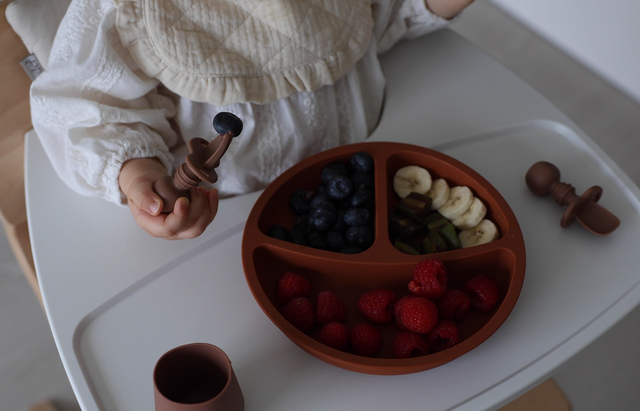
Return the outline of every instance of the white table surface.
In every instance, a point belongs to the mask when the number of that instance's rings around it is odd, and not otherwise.
[[[437,149],[472,166],[501,192],[519,220],[527,249],[527,271],[520,299],[504,325],[481,346],[447,364],[425,372],[396,376],[377,376],[354,373],[324,363],[295,346],[267,318],[252,297],[243,275],[240,247],[245,220],[260,192],[222,201],[215,223],[198,239],[175,242],[153,239],[137,227],[127,208],[118,208],[101,200],[82,197],[69,190],[56,176],[35,134],[28,133],[26,143],[26,191],[31,240],[47,314],[66,371],[83,410],[153,410],[152,369],[161,354],[178,345],[202,340],[220,346],[230,356],[245,396],[247,410],[403,409],[475,411],[497,409],[552,374],[554,370],[607,330],[640,302],[640,253],[635,252],[640,238],[640,190],[575,125],[531,88],[479,50],[446,29],[419,40],[403,43],[384,56],[383,65],[389,81],[385,114],[371,141],[401,141]],[[565,230],[558,225],[564,208],[530,193],[523,182],[527,168],[537,160],[553,161],[560,169],[564,180],[574,185],[579,193],[595,183],[605,188],[600,203],[620,217],[622,226],[608,237],[595,237],[576,223]]]
[[[640,26],[637,21],[640,11],[640,3],[632,0],[614,0],[604,4],[598,0],[489,0],[493,3],[578,61],[640,103],[640,77],[638,73],[640,66]]]

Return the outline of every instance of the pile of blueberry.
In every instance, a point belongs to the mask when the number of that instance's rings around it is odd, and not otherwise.
[[[305,189],[294,191],[289,202],[292,209],[298,216],[291,230],[277,224],[270,227],[267,234],[278,239],[323,250],[352,254],[362,252],[374,243],[374,230],[373,226],[375,202],[374,195],[374,161],[370,154],[361,151],[353,154],[348,163],[332,162],[326,165],[321,172],[322,182],[315,192]]]

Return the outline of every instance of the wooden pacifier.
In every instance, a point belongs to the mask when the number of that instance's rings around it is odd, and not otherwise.
[[[220,135],[210,142],[200,137],[196,137],[187,142],[190,153],[186,156],[185,161],[176,171],[174,175],[161,178],[154,183],[153,190],[162,198],[164,206],[162,213],[171,213],[178,198],[183,197],[190,198],[189,191],[199,185],[201,181],[213,184],[219,179],[214,169],[219,166],[221,157],[225,154],[233,138],[238,136],[242,132],[243,126],[242,120],[233,114],[226,112],[221,112],[216,115],[213,121],[213,127]]]
[[[588,230],[596,235],[603,236],[610,234],[620,225],[620,220],[613,214],[597,203],[603,192],[602,188],[598,186],[593,186],[588,189],[579,197],[575,192],[575,188],[569,184],[561,182],[559,169],[554,165],[544,161],[533,164],[528,171],[525,178],[526,184],[533,193],[542,197],[550,194],[556,203],[567,208],[561,220],[561,226],[566,229],[575,219]]]

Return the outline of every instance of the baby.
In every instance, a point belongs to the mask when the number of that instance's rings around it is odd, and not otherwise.
[[[362,141],[374,130],[382,109],[385,82],[377,57],[401,40],[414,38],[443,27],[474,0],[352,0],[341,2],[317,0],[154,0],[73,0],[54,40],[47,70],[35,80],[31,90],[32,123],[59,176],[75,191],[128,206],[138,225],[155,237],[170,239],[194,238],[200,235],[217,215],[218,199],[262,189],[283,171],[310,155],[340,145]],[[197,136],[210,140],[216,136],[210,123],[217,113],[225,111],[235,114],[244,122],[243,134],[233,140],[217,171],[220,180],[211,188],[198,187],[190,192],[190,199],[180,197],[170,214],[162,214],[162,200],[152,189],[154,182],[168,175],[185,160],[185,141]]]

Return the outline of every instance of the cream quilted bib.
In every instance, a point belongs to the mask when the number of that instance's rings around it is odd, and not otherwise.
[[[370,39],[373,23],[369,0],[114,0],[117,7],[116,25],[123,43],[146,74],[159,80],[171,90],[187,98],[220,106],[240,102],[264,103],[280,99],[298,91],[313,91],[322,86],[331,84],[347,73],[366,51]]]

